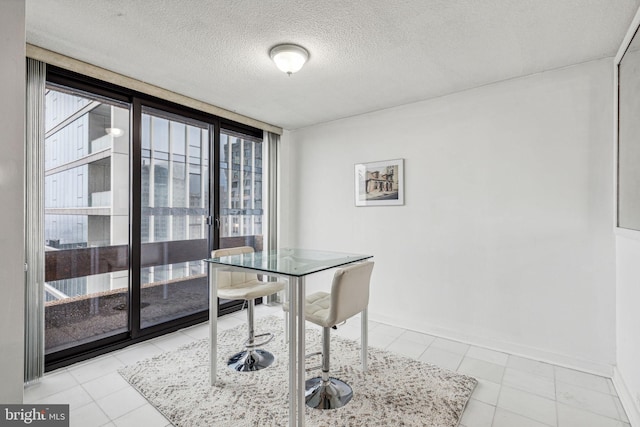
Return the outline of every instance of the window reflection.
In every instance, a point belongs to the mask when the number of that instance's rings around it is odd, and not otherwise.
[[[247,245],[252,246],[257,250],[262,250],[262,218],[263,214],[262,203],[262,156],[263,144],[261,139],[223,130],[221,134],[220,157],[220,189],[221,247]],[[236,240],[223,240],[232,237],[246,237],[243,242]],[[231,158],[231,164],[227,160]]]
[[[210,135],[209,124],[151,108],[143,107],[142,121],[152,125],[142,127],[142,140],[147,149],[142,151],[142,200],[141,255],[142,259],[141,278],[141,328],[147,327],[206,310],[208,306],[208,291],[205,265],[201,260],[208,257],[208,228],[205,219],[209,214],[207,191],[208,187],[208,143]]]
[[[45,99],[45,176],[44,191],[45,307],[45,352],[49,354],[126,331],[128,327],[127,311],[119,308],[125,307],[128,300],[129,277],[128,272],[129,210],[128,198],[118,196],[129,193],[129,105],[54,84],[48,84]]]

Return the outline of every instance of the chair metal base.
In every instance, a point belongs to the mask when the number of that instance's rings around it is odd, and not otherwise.
[[[350,401],[353,396],[353,390],[349,385],[342,381],[332,377],[327,381],[323,381],[321,377],[317,377],[305,381],[305,386],[306,390],[305,395],[306,405],[312,408],[319,409],[336,409],[344,406]]]
[[[254,350],[247,350],[237,353],[228,360],[227,365],[232,369],[239,372],[248,372],[261,370],[269,366],[274,362],[275,358],[273,354],[267,351],[260,349]]]

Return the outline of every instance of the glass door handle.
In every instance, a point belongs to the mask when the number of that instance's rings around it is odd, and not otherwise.
[[[208,216],[206,221],[207,225],[214,225],[214,221],[212,217],[210,216]],[[218,230],[220,227],[220,220],[217,216],[215,219],[215,225]]]
[[[206,224],[210,226],[214,225],[214,220],[212,216],[207,216],[206,219]],[[216,217],[215,220],[215,225],[217,229],[220,229],[220,221],[219,217]]]

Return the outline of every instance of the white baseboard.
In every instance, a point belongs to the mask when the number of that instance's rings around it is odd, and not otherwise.
[[[398,319],[377,313],[369,312],[369,319],[375,321],[444,338],[462,342],[468,344],[514,355],[573,369],[609,378],[613,377],[613,364],[604,363],[581,359],[558,353],[542,350],[538,348],[530,347],[504,341],[488,339],[476,336],[465,334],[455,330],[451,330],[427,324],[418,324],[414,323],[410,325],[399,323]]]
[[[617,368],[614,368],[613,378],[612,378],[614,386],[629,420],[631,427],[640,427],[640,405],[638,404],[629,390],[620,372]]]

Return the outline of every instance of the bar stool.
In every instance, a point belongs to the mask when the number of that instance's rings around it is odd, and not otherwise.
[[[322,354],[322,375],[305,381],[305,398],[307,406],[318,409],[337,409],[347,404],[353,396],[353,389],[346,383],[336,378],[329,376],[330,366],[330,332],[331,328],[366,309],[368,305],[369,297],[370,279],[374,263],[369,261],[351,265],[336,271],[332,282],[331,293],[317,292],[306,297],[305,312],[305,319],[323,328],[322,339],[322,352],[309,355]],[[288,311],[288,304],[283,308]]]
[[[245,300],[247,304],[247,312],[249,336],[244,345],[244,350],[237,353],[228,360],[227,364],[230,368],[240,372],[256,371],[270,366],[275,359],[273,354],[265,350],[256,348],[265,345],[274,338],[271,332],[255,335],[254,326],[254,319],[255,299],[276,293],[284,288],[284,282],[265,282],[259,281],[256,274],[236,272],[217,272],[218,297],[222,299],[237,300]],[[253,253],[254,249],[248,246],[222,249],[212,251],[212,258]],[[268,337],[264,341],[256,343],[254,339]]]

